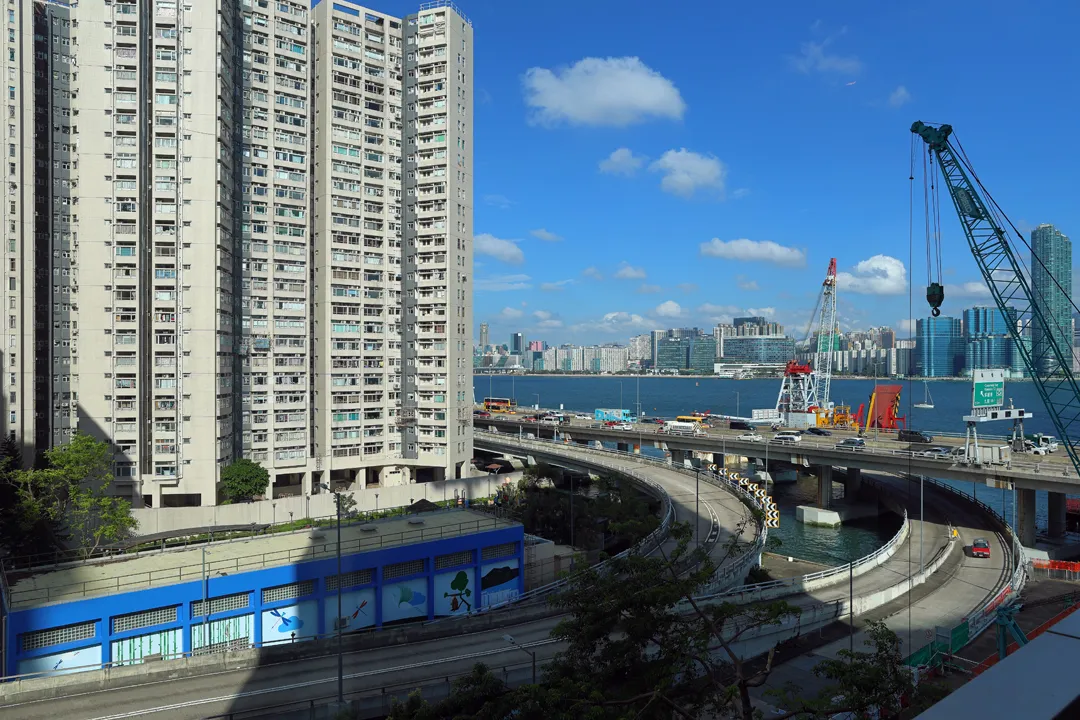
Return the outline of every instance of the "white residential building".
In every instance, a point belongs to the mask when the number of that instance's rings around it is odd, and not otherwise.
[[[347,0],[332,2],[181,0],[116,0],[108,4],[19,3],[8,15],[3,59],[8,71],[9,202],[3,208],[8,261],[4,430],[23,444],[26,460],[80,430],[114,442],[116,491],[151,506],[215,504],[219,468],[238,457],[247,456],[270,470],[273,493],[317,493],[320,483],[397,484],[464,475],[471,457],[472,93],[472,26],[450,2],[426,3],[416,15],[397,19]]]

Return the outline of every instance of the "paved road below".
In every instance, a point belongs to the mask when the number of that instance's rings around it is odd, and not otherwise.
[[[672,500],[676,521],[698,524],[701,542],[708,545],[715,560],[720,563],[727,553],[725,546],[736,532],[742,531],[740,542],[753,542],[757,536],[756,526],[750,521],[748,508],[733,494],[702,479],[698,483],[694,476],[651,463],[642,463],[613,454],[601,454],[567,445],[554,445],[548,442],[536,453],[547,452],[590,461],[600,461],[618,469],[642,472],[663,487]],[[498,439],[478,436],[474,443],[478,448],[497,447]],[[665,543],[665,551],[669,551],[675,543]]]
[[[950,628],[958,624],[973,610],[981,606],[1005,581],[1009,572],[1009,549],[1005,540],[998,536],[990,519],[976,507],[954,494],[927,484],[925,490],[924,560],[928,562],[947,534],[947,522],[956,527],[960,534],[964,552],[954,551],[945,565],[924,584],[913,589],[910,598],[906,595],[867,615],[856,618],[855,650],[865,651],[866,634],[859,628],[870,619],[882,619],[901,639],[905,654],[915,651],[931,640],[937,626]],[[824,658],[835,658],[840,651],[850,648],[851,640],[845,637],[775,668],[767,683],[754,691],[754,696],[766,706],[770,700],[763,695],[766,690],[793,683],[812,695],[825,686],[824,682],[813,674],[813,667]],[[898,581],[919,568],[918,520],[913,521],[911,561],[903,546],[893,558],[894,580]],[[896,477],[880,476],[879,480],[887,482],[899,495],[908,498],[909,514],[917,518],[919,510],[919,483]],[[991,559],[972,558],[969,553],[971,542],[977,536],[990,540],[993,549]],[[834,586],[825,590],[834,598],[837,591],[846,592],[846,587]],[[856,577],[856,595],[860,591]],[[928,536],[936,539],[927,543]]]

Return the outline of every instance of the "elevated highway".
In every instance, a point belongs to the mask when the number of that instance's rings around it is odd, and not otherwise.
[[[957,498],[930,496],[926,506],[935,508],[923,527],[914,519],[894,542],[884,561],[845,582],[848,573],[834,573],[833,581],[821,586],[793,583],[784,596],[804,610],[805,623],[784,626],[764,636],[748,638],[741,649],[747,655],[763,650],[780,640],[851,615],[885,615],[904,638],[907,613],[895,614],[911,605],[914,634],[980,606],[1008,565],[1007,546],[998,545],[990,562],[969,560],[958,546],[977,534],[994,538],[991,522],[975,507]],[[86,673],[32,682],[57,682],[57,694],[8,696],[4,719],[116,720],[145,717],[186,720],[233,713],[236,718],[265,716],[272,710],[302,709],[309,703],[325,703],[335,695],[336,659],[331,656],[307,657],[290,661],[253,662],[242,653],[229,653],[213,672],[190,676],[166,672],[154,673],[154,682],[112,685],[107,673]],[[540,664],[561,648],[547,637],[559,618],[531,609],[515,625],[515,612],[505,612],[505,621],[475,629],[463,624],[456,635],[427,641],[348,653],[345,657],[345,693],[374,714],[388,706],[388,696],[404,696],[411,688],[422,687],[433,697],[446,690],[449,679],[481,660],[516,683],[531,680],[530,658],[501,639],[506,632],[535,653]],[[637,456],[478,434],[478,447],[553,459],[587,468],[605,468],[643,474],[670,492],[677,519],[708,523],[712,553],[746,520],[745,506],[724,488],[701,482],[701,505],[695,502],[694,475]],[[894,498],[915,497],[898,477],[890,480]],[[728,576],[746,561],[741,557],[727,560]],[[963,540],[949,543],[949,524],[958,528]],[[758,540],[756,526],[751,522],[748,540]],[[919,567],[920,547],[927,567],[923,574]],[[728,582],[716,589],[731,592]]]
[[[531,433],[542,438],[551,438],[555,432],[576,442],[603,442],[664,447],[676,454],[687,452],[730,454],[767,459],[769,463],[786,462],[796,466],[829,468],[836,466],[862,471],[918,475],[940,479],[980,484],[1017,491],[1016,501],[1018,534],[1024,547],[1035,547],[1036,539],[1035,490],[1050,492],[1050,511],[1049,534],[1054,538],[1065,534],[1065,495],[1080,492],[1080,480],[1064,452],[1047,456],[1022,455],[1005,465],[996,465],[959,462],[953,459],[930,456],[926,451],[927,446],[897,442],[891,435],[868,436],[866,449],[855,450],[837,448],[837,441],[849,433],[839,433],[831,437],[804,435],[799,443],[781,445],[764,435],[761,443],[738,439],[742,432],[714,428],[699,436],[671,435],[657,432],[659,426],[640,424],[628,431],[601,427],[591,421],[555,426],[524,422],[520,419],[500,417],[475,419],[477,429],[510,434]],[[957,438],[943,438],[940,445],[957,445]]]

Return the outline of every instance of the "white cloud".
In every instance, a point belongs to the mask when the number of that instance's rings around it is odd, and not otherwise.
[[[704,155],[682,148],[678,150],[669,150],[649,166],[651,171],[664,173],[660,186],[665,192],[684,197],[690,197],[700,188],[712,188],[723,193],[726,174],[726,167],[717,157]]]
[[[735,316],[743,314],[742,310],[739,306],[725,305],[717,305],[709,303],[705,303],[696,308],[697,314],[704,316],[710,323],[723,323],[730,324]]]
[[[564,238],[543,228],[538,229],[532,230],[530,234],[534,237],[541,240],[549,242],[555,242],[560,241]]]
[[[593,266],[590,266],[583,270],[581,274],[586,277],[591,277],[597,280],[603,280],[603,276],[597,268]]]
[[[502,319],[511,320],[521,318],[524,314],[524,312],[518,309],[510,307],[504,307],[499,315]]]
[[[913,334],[916,328],[916,319],[902,319],[898,321],[898,329],[903,332]]]
[[[531,313],[538,322],[536,326],[543,329],[552,329],[563,327],[563,322],[554,316],[551,312],[544,310],[538,310]]]
[[[711,241],[700,244],[700,251],[701,255],[740,261],[757,261],[786,266],[799,267],[804,266],[806,258],[804,250],[783,246],[772,241],[754,241],[745,238],[727,241],[723,241],[714,237]]]
[[[677,303],[671,300],[668,300],[657,306],[654,311],[657,316],[667,318],[675,318],[683,316],[683,308]]]
[[[828,46],[832,44],[834,37],[830,37],[818,42],[809,41],[801,44],[799,55],[790,58],[793,68],[801,73],[808,74],[813,72],[831,74],[850,75],[857,75],[862,70],[862,62],[855,56],[843,56],[828,52]]]
[[[661,286],[652,284],[644,283],[637,288],[636,292],[640,294],[651,294],[660,292],[662,290]]]
[[[646,271],[642,268],[637,268],[630,265],[624,261],[615,273],[615,277],[621,279],[645,279],[647,275]]]
[[[773,318],[776,314],[776,309],[772,307],[766,307],[762,308],[747,308],[746,313],[750,316],[758,316],[768,318]]]
[[[515,274],[477,279],[474,286],[476,291],[497,292],[504,291],[527,290],[533,288],[530,282],[531,278],[527,275]]]
[[[890,106],[895,108],[903,106],[911,100],[911,95],[904,85],[900,85],[889,95],[888,103]]]
[[[678,90],[672,82],[647,66],[638,57],[604,58],[587,57],[570,66],[552,70],[536,67],[527,70],[523,79],[526,105],[534,109],[531,121],[549,126],[564,122],[581,125],[624,127],[654,118],[681,119],[687,107]]]
[[[731,194],[732,199],[741,199],[749,196],[751,193],[750,189],[746,188],[736,188]]]
[[[746,291],[758,291],[760,288],[756,281],[748,279],[740,275],[736,277],[737,288]]]
[[[540,287],[541,291],[552,292],[562,291],[566,285],[574,284],[572,283],[576,282],[572,279],[566,279],[557,281],[541,283]]]
[[[591,333],[596,332],[625,334],[632,331],[656,329],[656,323],[640,315],[621,311],[606,313],[600,320],[579,323],[572,326],[571,331],[582,333]]]
[[[954,285],[946,285],[946,296],[951,295],[955,297],[991,297],[990,290],[984,282],[980,281],[970,281]]]
[[[677,285],[678,289],[685,293],[690,294],[696,292],[699,288],[698,284],[692,283],[681,283]]]
[[[899,295],[905,293],[907,289],[906,269],[902,261],[890,256],[879,254],[856,264],[852,272],[837,272],[837,288],[839,292],[876,295]]]
[[[485,233],[474,236],[474,250],[476,254],[491,256],[508,264],[521,265],[524,261],[524,253],[513,240],[501,239],[489,234]]]
[[[506,209],[515,204],[511,199],[499,194],[489,194],[482,197],[482,201],[487,205],[493,206],[502,209]]]
[[[606,158],[599,163],[599,168],[601,172],[609,174],[630,176],[643,166],[645,160],[644,156],[635,155],[629,148],[623,147],[615,150]]]

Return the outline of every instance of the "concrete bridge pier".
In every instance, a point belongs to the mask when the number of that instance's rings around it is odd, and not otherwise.
[[[844,494],[845,500],[849,501],[856,498],[861,488],[861,468],[847,468],[844,484],[845,490]]]
[[[1036,539],[1036,491],[1032,489],[1016,489],[1016,520],[1017,526],[1016,530],[1021,544],[1025,547],[1035,547]]]
[[[827,510],[830,506],[832,493],[833,469],[831,465],[823,465],[818,467],[818,476],[817,507]]]
[[[1066,528],[1066,497],[1065,493],[1048,492],[1048,533],[1051,538],[1060,538],[1065,536]]]
[[[688,456],[687,451],[675,448],[670,448],[671,458],[671,463],[678,467],[684,466],[684,461]]]
[[[618,451],[623,452],[630,452],[630,444],[623,442],[618,442],[617,447]]]

